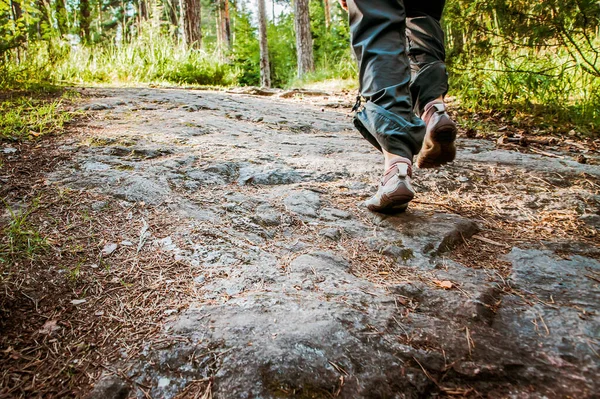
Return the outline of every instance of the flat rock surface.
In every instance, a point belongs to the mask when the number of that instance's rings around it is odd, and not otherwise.
[[[416,200],[405,214],[390,216],[369,213],[361,203],[375,192],[382,166],[381,156],[353,129],[348,110],[325,107],[331,98],[289,99],[192,90],[128,89],[92,89],[82,107],[93,116],[78,135],[64,140],[63,149],[74,157],[47,177],[50,184],[99,193],[165,216],[171,223],[163,228],[144,226],[104,251],[112,258],[122,251],[144,250],[164,254],[193,270],[194,289],[186,294],[183,307],[170,311],[159,332],[162,345],[147,344],[144,351],[107,366],[124,371],[117,377],[103,376],[90,397],[182,398],[199,380],[214,398],[418,398],[444,396],[537,398],[592,397],[599,392],[600,266],[592,221],[599,209],[598,166],[499,149],[490,141],[460,139],[457,162],[443,169],[415,171]],[[97,203],[90,212],[107,212]],[[123,220],[124,231],[131,221]]]

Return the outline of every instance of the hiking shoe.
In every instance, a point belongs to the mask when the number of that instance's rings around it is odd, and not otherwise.
[[[406,159],[395,163],[390,166],[382,177],[380,186],[376,194],[365,202],[368,209],[372,211],[384,213],[398,213],[406,210],[410,201],[414,198],[415,192],[410,182],[412,175],[412,168],[410,160]]]
[[[456,153],[455,141],[457,133],[457,128],[455,122],[451,120],[446,111],[444,103],[439,101],[427,103],[422,118],[426,124],[426,133],[422,147],[417,157],[416,164],[419,168],[433,168],[451,162],[455,159]]]

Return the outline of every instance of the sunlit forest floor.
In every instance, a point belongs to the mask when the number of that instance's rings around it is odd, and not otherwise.
[[[449,105],[460,126],[457,161],[445,168],[415,170],[414,183],[418,196],[404,215],[386,216],[368,212],[361,203],[374,193],[382,168],[380,156],[353,128],[350,110],[356,94],[340,82],[294,90],[137,88],[76,88],[21,98],[16,92],[0,94],[3,105],[0,182],[3,205],[0,268],[0,397],[185,398],[291,397],[310,398],[423,397],[593,397],[598,392],[600,307],[600,140],[555,125],[544,128],[526,114],[516,122],[499,113],[472,114],[450,98]]]

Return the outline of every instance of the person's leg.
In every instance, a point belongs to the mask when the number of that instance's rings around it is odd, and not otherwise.
[[[446,0],[430,0],[425,2],[418,0],[405,0],[407,19],[407,26],[406,33],[408,45],[408,55],[411,62],[412,77],[411,82],[411,94],[416,113],[422,116],[425,106],[429,103],[444,96],[448,90],[448,77],[445,64],[444,34],[440,22]]]
[[[432,0],[425,2],[417,0],[405,0],[407,16],[407,27],[406,31],[412,75],[411,84],[411,94],[414,106],[414,110],[425,122],[427,127],[422,149],[417,158],[417,164],[420,168],[435,167],[453,161],[457,152],[454,143],[457,131],[455,123],[447,115],[443,98],[448,90],[448,77],[445,64],[444,34],[440,22],[446,0]]]
[[[411,75],[405,36],[406,20],[403,0],[349,0],[348,5],[352,43],[359,64],[360,93],[366,101],[363,109],[356,113],[355,123],[363,135],[378,149],[410,159],[420,150],[424,134],[424,124],[414,115],[410,91]]]
[[[347,4],[349,13],[353,48],[358,59],[361,96],[367,100],[363,108],[358,111],[354,119],[355,125],[364,137],[384,154],[385,162],[384,176],[378,193],[366,203],[369,209],[379,211],[395,211],[405,209],[407,204],[415,195],[410,183],[412,158],[421,148],[425,131],[425,123],[414,114],[410,91],[411,75],[405,36],[406,20],[404,4],[403,0],[349,0]]]

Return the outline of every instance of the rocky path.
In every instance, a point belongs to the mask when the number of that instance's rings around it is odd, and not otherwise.
[[[150,278],[136,258],[156,256],[171,265],[169,277],[154,273],[151,287],[161,291],[152,335],[140,334],[136,351],[117,345],[90,397],[217,398],[406,398],[441,397],[592,398],[600,391],[600,250],[598,243],[600,192],[598,154],[587,153],[588,165],[578,164],[569,154],[552,157],[498,148],[495,142],[479,139],[460,139],[458,161],[443,170],[416,170],[417,199],[404,215],[386,216],[369,213],[361,204],[374,191],[381,167],[380,156],[352,128],[345,99],[335,97],[283,98],[200,91],[145,89],[88,89],[85,106],[92,118],[75,134],[64,139],[60,150],[72,156],[46,177],[49,185],[82,190],[104,199],[90,203],[90,216],[98,221],[119,215],[116,232],[103,243],[100,266],[139,269],[138,279]],[[91,317],[105,318],[97,293],[84,294]],[[135,298],[146,298],[144,289]]]

